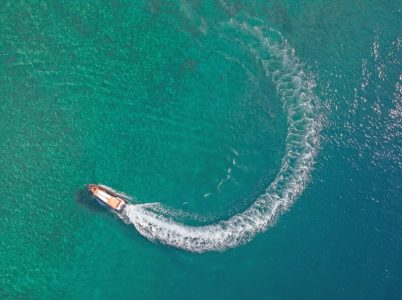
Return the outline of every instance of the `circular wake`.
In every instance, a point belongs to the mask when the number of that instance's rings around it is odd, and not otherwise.
[[[321,126],[321,119],[318,107],[318,100],[313,91],[315,85],[313,80],[303,71],[302,66],[293,50],[279,32],[259,26],[250,26],[249,24],[231,20],[227,25],[231,30],[235,30],[237,34],[246,35],[245,39],[239,40],[240,44],[254,56],[256,61],[263,69],[266,75],[273,83],[287,113],[288,132],[286,139],[286,153],[282,160],[281,167],[275,179],[261,196],[245,211],[219,223],[203,226],[189,226],[176,222],[167,214],[160,213],[160,209],[154,209],[159,204],[127,205],[122,217],[125,221],[133,224],[140,234],[151,240],[193,252],[220,251],[235,247],[248,241],[258,233],[265,230],[273,223],[277,216],[290,207],[295,200],[305,188],[319,145],[319,134]]]

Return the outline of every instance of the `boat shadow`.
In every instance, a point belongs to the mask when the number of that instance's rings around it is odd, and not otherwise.
[[[76,191],[75,195],[75,199],[78,204],[83,206],[90,210],[91,211],[97,213],[103,213],[108,212],[106,208],[102,206],[97,202],[86,188],[84,188]]]

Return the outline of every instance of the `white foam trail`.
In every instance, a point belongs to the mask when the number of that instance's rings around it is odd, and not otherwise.
[[[176,222],[167,216],[162,215],[153,209],[148,209],[148,204],[127,206],[123,217],[126,221],[133,224],[140,234],[151,240],[193,252],[220,251],[240,245],[248,241],[258,233],[267,229],[283,211],[290,207],[305,188],[310,173],[319,147],[319,134],[321,126],[321,120],[318,108],[318,100],[313,91],[315,85],[313,80],[303,71],[302,66],[294,51],[279,33],[272,30],[265,31],[263,27],[253,27],[247,24],[231,20],[229,26],[254,39],[253,45],[244,44],[254,55],[258,63],[262,66],[266,74],[272,81],[287,113],[288,131],[286,142],[286,153],[282,160],[281,167],[274,181],[270,184],[265,193],[258,198],[248,209],[228,219],[214,224],[202,226],[189,226]]]

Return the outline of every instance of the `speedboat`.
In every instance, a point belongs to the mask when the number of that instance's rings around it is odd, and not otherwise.
[[[87,187],[88,190],[95,199],[102,205],[106,206],[112,210],[116,212],[121,212],[128,202],[125,196],[117,192],[110,188],[103,185],[92,184],[88,184]]]

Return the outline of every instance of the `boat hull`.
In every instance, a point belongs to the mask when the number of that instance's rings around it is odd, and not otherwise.
[[[119,213],[124,209],[128,202],[128,197],[127,196],[116,191],[106,186],[98,184],[87,184],[87,188],[90,194],[95,198],[98,203],[114,212]]]

